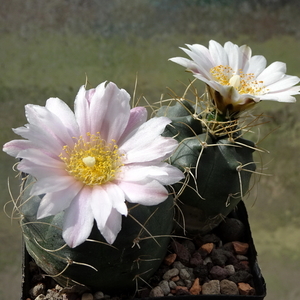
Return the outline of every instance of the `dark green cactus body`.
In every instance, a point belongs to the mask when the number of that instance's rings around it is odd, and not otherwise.
[[[30,184],[33,180],[30,176],[26,181],[22,198],[22,211],[23,217],[21,223],[23,230],[26,249],[36,262],[47,274],[52,275],[61,274],[53,278],[63,286],[70,286],[80,283],[94,290],[99,290],[113,294],[133,290],[138,284],[143,283],[139,278],[146,280],[156,271],[165,255],[169,242],[169,238],[173,225],[173,198],[169,197],[166,201],[156,206],[128,205],[130,216],[123,217],[121,231],[112,247],[107,244],[95,225],[89,239],[102,242],[87,241],[73,249],[65,245],[62,235],[63,212],[53,216],[37,220],[36,215],[40,200],[39,196],[29,198]]]
[[[180,192],[178,204],[183,213],[186,229],[191,232],[195,231],[205,233],[217,226],[235,207],[249,189],[249,184],[252,172],[255,170],[255,164],[252,156],[255,146],[252,142],[241,138],[235,138],[226,134],[217,137],[210,133],[199,118],[193,118],[194,112],[193,108],[185,101],[170,107],[163,107],[158,113],[158,115],[164,115],[172,119],[172,123],[167,128],[163,135],[170,136],[174,136],[180,143],[178,147],[170,159],[171,164],[185,171],[187,185],[183,190],[183,183],[174,184],[175,191]],[[185,110],[187,126],[183,127],[184,119],[184,112]],[[178,120],[180,120],[180,126],[178,126]],[[182,128],[189,128],[183,131]]]

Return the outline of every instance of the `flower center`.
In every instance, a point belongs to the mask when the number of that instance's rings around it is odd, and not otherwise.
[[[239,94],[243,94],[260,95],[266,92],[266,88],[263,84],[263,81],[257,81],[255,77],[254,73],[244,73],[241,69],[237,75],[230,66],[226,66],[220,65],[210,69],[210,72],[216,81],[222,85],[227,86],[231,86],[235,88],[239,93]]]
[[[114,139],[109,144],[101,138],[100,133],[94,134],[87,133],[87,137],[86,141],[81,135],[72,149],[67,145],[63,147],[63,152],[58,156],[65,162],[68,173],[87,185],[100,185],[105,183],[114,179],[117,173],[123,165],[122,162],[122,155],[119,151]]]

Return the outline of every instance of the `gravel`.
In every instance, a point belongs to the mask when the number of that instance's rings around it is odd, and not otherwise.
[[[191,240],[177,238],[172,240],[166,257],[160,268],[147,284],[153,288],[147,286],[139,290],[134,298],[192,295],[206,294],[245,295],[251,295],[255,294],[253,278],[249,264],[248,250],[250,246],[246,243],[226,237],[224,244],[222,238],[215,233],[211,233],[204,236],[196,236]],[[85,291],[81,294],[64,289],[58,285],[48,277],[43,277],[44,279],[33,285],[29,293],[31,297],[23,300],[118,300],[118,297],[112,297],[104,294],[100,291],[93,293],[89,291]],[[236,235],[230,229],[230,234],[233,238],[242,237],[240,229]],[[217,232],[223,234],[227,234],[223,224],[222,230]],[[239,224],[238,221],[230,219],[230,224]]]

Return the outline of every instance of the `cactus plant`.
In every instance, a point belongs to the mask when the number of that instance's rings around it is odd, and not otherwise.
[[[63,217],[64,212],[37,220],[37,212],[42,196],[30,196],[31,187],[35,180],[32,176],[27,176],[24,180],[23,192],[21,196],[20,208],[22,216],[21,223],[26,249],[31,256],[41,268],[63,286],[83,285],[95,291],[100,289],[104,292],[113,294],[131,292],[150,277],[157,269],[166,253],[173,225],[173,197],[169,196],[167,200],[157,206],[149,206],[128,204],[129,216],[122,218],[122,229],[113,245],[107,243],[95,226],[87,241],[75,248],[71,248],[67,245],[62,237]]]
[[[175,166],[182,169],[186,174],[186,181],[175,184],[174,187],[179,196],[180,201],[178,203],[184,217],[184,226],[191,232],[196,232],[206,233],[215,227],[232,211],[247,192],[249,187],[251,175],[255,170],[255,166],[252,155],[256,148],[253,142],[242,138],[239,131],[235,125],[229,130],[227,126],[228,121],[210,121],[207,115],[202,115],[204,112],[196,113],[194,107],[186,100],[180,100],[173,106],[162,106],[157,113],[158,116],[164,115],[169,117],[173,121],[167,127],[163,135],[168,136],[174,136],[180,143],[178,147],[170,158],[170,163]],[[215,127],[218,122],[218,136],[212,127]],[[195,106],[200,106],[195,103]]]

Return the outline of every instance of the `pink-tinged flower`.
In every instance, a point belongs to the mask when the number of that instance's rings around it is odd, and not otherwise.
[[[164,185],[173,184],[184,177],[182,172],[163,161],[170,156],[177,145],[175,139],[160,136],[166,127],[171,121],[165,117],[153,118],[147,121],[147,110],[141,106],[130,109],[129,101],[131,96],[124,90],[119,88],[113,83],[103,83],[90,91],[81,86],[75,100],[75,113],[61,100],[57,98],[51,98],[47,100],[45,107],[31,104],[24,106],[28,122],[25,126],[14,129],[15,133],[21,136],[26,140],[13,140],[4,145],[3,150],[12,156],[22,159],[18,165],[18,169],[35,177],[36,181],[31,191],[31,195],[38,195],[45,194],[40,203],[37,215],[39,219],[64,211],[63,238],[70,247],[76,247],[87,239],[91,231],[95,219],[99,230],[108,243],[112,244],[121,229],[122,215],[126,216],[128,212],[125,200],[132,203],[138,203],[144,205],[156,205],[164,201],[168,196],[168,192]]]
[[[266,68],[267,63],[265,57],[258,55],[252,56],[251,48],[245,45],[239,46],[230,42],[226,42],[223,47],[215,41],[211,40],[209,43],[209,49],[199,44],[187,45],[188,49],[181,48],[192,60],[180,57],[171,58],[170,60],[178,64],[183,66],[193,73],[194,76],[207,84],[209,92],[219,110],[224,114],[227,110],[230,112],[237,112],[246,108],[262,100],[274,100],[282,102],[294,102],[297,100],[292,95],[299,94],[300,86],[295,86],[300,80],[297,76],[286,75],[286,64],[282,62],[274,62]]]

